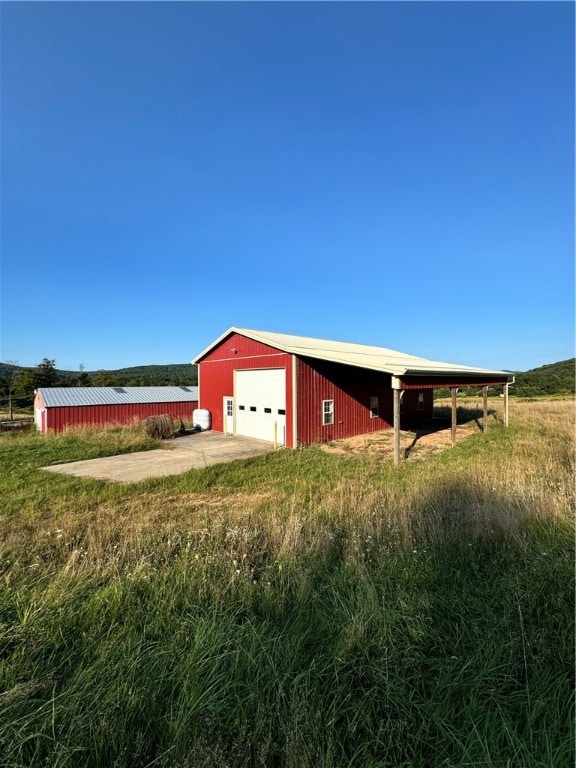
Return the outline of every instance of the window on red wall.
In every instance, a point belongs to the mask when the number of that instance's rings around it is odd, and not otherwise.
[[[419,410],[423,410],[424,408],[424,392],[418,392],[418,398],[417,409]]]
[[[370,412],[371,418],[377,418],[379,415],[379,401],[378,396],[370,396]]]
[[[322,422],[323,426],[330,425],[334,424],[334,400],[323,400],[322,403]]]

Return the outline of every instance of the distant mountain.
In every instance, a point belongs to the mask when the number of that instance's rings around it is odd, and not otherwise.
[[[139,366],[117,369],[86,372],[93,386],[112,386],[116,385],[141,386],[197,385],[197,366],[189,363],[176,364]],[[59,375],[64,379],[75,380],[79,378],[79,372],[59,371]]]
[[[575,394],[576,358],[572,358],[567,360],[545,365],[523,372],[517,373],[515,383],[511,388],[511,393],[517,396],[530,397],[551,394]]]
[[[173,386],[196,385],[198,380],[197,371],[197,366],[189,363],[176,364],[137,366],[111,370],[87,371],[72,371],[60,369],[55,369],[61,386],[118,386],[122,385],[131,386]],[[29,369],[21,366],[7,363],[0,363],[0,390],[4,391],[8,386],[10,379],[16,379],[18,374]]]
[[[0,363],[0,377],[4,378],[5,377],[14,371],[18,372],[22,368],[19,366],[7,363]]]
[[[136,366],[121,369],[80,372],[56,369],[62,386],[86,385],[101,386],[141,386],[196,385],[198,381],[197,366],[189,363]],[[515,374],[516,380],[510,391],[517,396],[528,397],[551,394],[575,394],[576,357]],[[9,378],[23,370],[21,366],[0,362],[0,389],[4,390],[7,386]]]

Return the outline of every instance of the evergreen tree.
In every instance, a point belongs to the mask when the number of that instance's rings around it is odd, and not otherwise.
[[[116,378],[112,372],[105,370],[99,370],[93,377],[92,382],[93,386],[100,387],[105,387],[114,386],[118,385]]]
[[[59,386],[60,380],[56,367],[55,360],[51,360],[45,357],[40,364],[36,368],[36,387],[52,387]]]
[[[22,406],[29,406],[33,403],[35,390],[41,387],[52,387],[60,385],[60,379],[56,369],[55,360],[44,358],[40,364],[34,368],[23,368],[18,374],[15,380],[14,385],[15,398],[18,404]]]

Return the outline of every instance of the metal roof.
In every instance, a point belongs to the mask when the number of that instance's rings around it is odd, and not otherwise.
[[[41,388],[37,390],[47,407],[70,406],[117,405],[130,404],[192,402],[198,400],[198,386],[141,386],[119,387],[59,387]]]
[[[241,328],[231,327],[191,362],[196,363],[231,334],[236,333],[266,344],[291,354],[389,373],[395,376],[441,374],[439,375],[500,376],[510,376],[509,372],[492,370],[431,360],[382,347],[335,341]]]

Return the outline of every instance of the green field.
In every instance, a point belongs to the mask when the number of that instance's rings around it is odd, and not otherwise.
[[[257,766],[291,768],[448,768],[457,766],[565,768],[574,764],[573,715],[574,647],[574,402],[558,401],[510,403],[511,427],[496,426],[460,441],[455,447],[393,469],[391,460],[352,452],[330,454],[317,447],[283,452],[132,485],[112,485],[42,472],[41,465],[149,448],[155,444],[136,429],[78,430],[58,436],[0,435],[0,579],[0,767],[172,768]]]

